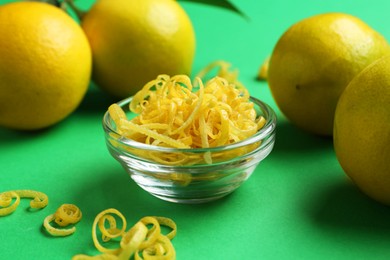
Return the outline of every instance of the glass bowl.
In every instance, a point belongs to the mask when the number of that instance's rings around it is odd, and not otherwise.
[[[263,116],[266,120],[266,124],[254,135],[242,141],[229,145],[211,148],[196,148],[184,149],[170,148],[144,144],[121,136],[116,130],[116,125],[107,111],[104,116],[103,122],[106,144],[111,155],[121,164],[131,177],[140,187],[156,197],[167,201],[179,203],[202,203],[212,201],[223,197],[234,191],[250,177],[259,163],[269,155],[273,148],[275,139],[276,115],[270,106],[251,96],[257,116]],[[127,113],[130,119],[132,116],[129,107],[132,96],[117,103]],[[172,158],[169,163],[162,163],[158,158]],[[207,163],[203,158],[209,158]]]

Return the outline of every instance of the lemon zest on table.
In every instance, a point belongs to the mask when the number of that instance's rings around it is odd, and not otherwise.
[[[46,217],[43,222],[43,225],[47,232],[53,236],[67,236],[72,234],[76,231],[76,227],[74,226],[65,229],[61,228],[53,227],[50,223],[54,221],[59,227],[65,227],[69,225],[75,224],[80,221],[82,217],[82,213],[80,209],[76,205],[72,204],[62,204],[56,211],[54,214],[51,214]]]
[[[161,232],[161,229],[159,223],[156,218],[148,216],[144,217],[139,221],[142,223],[146,226],[148,225],[152,225],[152,226],[148,231],[147,238],[140,244],[139,248],[142,249],[146,248],[152,245],[156,241],[158,236]]]
[[[28,198],[32,199],[30,202],[30,207],[36,209],[40,209],[46,207],[48,204],[48,199],[47,195],[41,192],[32,190],[13,190],[11,191],[7,191],[0,194],[0,216],[8,215],[15,211],[20,203],[20,198]]]
[[[0,208],[0,216],[4,216],[9,214],[16,210],[20,202],[20,198],[18,194],[12,191],[8,191],[10,192],[4,192],[0,194],[0,206],[3,208]],[[13,203],[13,199],[15,199],[14,201]]]
[[[135,260],[152,259],[167,260],[174,259],[176,258],[176,254],[173,246],[172,245],[171,240],[167,237],[160,234],[157,238],[156,243],[142,251],[137,251],[134,258]]]
[[[177,232],[177,227],[175,222],[171,218],[152,216],[146,216],[139,220],[134,226],[127,230],[127,222],[125,217],[117,209],[109,208],[99,213],[94,220],[92,228],[92,239],[96,249],[103,254],[93,256],[89,256],[81,254],[73,256],[72,260],[93,259],[165,259],[170,260],[175,259],[176,253],[171,241],[175,236]],[[115,248],[110,248],[103,246],[98,237],[98,230],[102,236],[100,240],[107,243],[112,239],[119,238],[119,247]],[[170,232],[165,235],[161,232],[161,225],[170,228]],[[117,222],[117,218],[121,220],[120,224]]]
[[[164,235],[171,240],[176,236],[177,232],[177,226],[175,222],[171,219],[166,217],[156,216],[153,217],[158,221],[158,222],[160,226],[165,226],[170,228],[171,230],[168,234]]]
[[[120,259],[128,259],[134,255],[138,250],[138,249],[143,242],[146,238],[148,231],[147,227],[141,222],[137,222],[129,231],[125,232],[120,242],[120,246],[121,250],[117,257]]]
[[[126,230],[127,222],[124,216],[117,210],[113,208],[105,210],[101,212],[95,217],[92,228],[92,239],[95,246],[98,251],[103,253],[116,254],[120,252],[120,248],[114,249],[110,249],[102,246],[98,238],[97,228],[99,228],[102,235],[102,242],[108,242],[112,239],[123,236]],[[122,223],[122,227],[120,228],[117,227],[117,221],[115,220],[115,216],[121,219]],[[106,229],[106,221],[109,227]]]
[[[270,58],[271,57],[267,57],[263,62],[261,65],[257,75],[257,79],[266,81],[268,78],[268,74]]]

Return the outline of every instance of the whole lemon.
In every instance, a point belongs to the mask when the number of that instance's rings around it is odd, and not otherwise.
[[[91,51],[87,40],[81,28],[71,17],[61,10],[49,4],[37,2],[16,2],[2,5],[0,9],[0,125],[10,128],[28,130],[38,129],[50,126],[62,120],[75,110],[83,98],[89,85],[92,63]]]
[[[275,101],[283,114],[293,123],[299,127],[314,134],[325,135],[332,135],[334,114],[339,97],[352,78],[368,65],[379,58],[390,53],[390,48],[386,39],[358,18],[347,14],[339,13],[328,13],[317,15],[304,19],[293,25],[283,34],[276,44],[270,59],[268,75],[268,82]]]
[[[390,206],[390,92],[390,56],[386,56],[372,64],[355,77],[347,87],[341,96],[338,103],[335,114],[334,131],[334,145],[336,154],[340,164],[346,173],[356,184],[362,191],[374,199],[386,204]]]
[[[195,49],[195,34],[190,20],[186,13],[176,1],[170,0],[98,0],[84,16],[81,23],[90,43],[93,54],[93,81],[102,89],[114,96],[122,98],[135,93],[139,90],[148,82],[160,74],[174,75],[179,74],[187,74],[191,72]]]

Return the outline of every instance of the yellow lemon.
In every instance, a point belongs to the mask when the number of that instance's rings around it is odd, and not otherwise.
[[[16,2],[0,6],[0,121],[0,125],[11,128],[29,130],[43,128],[55,124],[63,119],[76,109],[86,93],[90,78],[92,59],[91,51],[87,40],[81,28],[71,17],[61,10],[49,4],[36,2]]]
[[[317,15],[304,19],[293,25],[282,35],[275,47],[271,56],[268,73],[268,82],[275,101],[283,114],[293,123],[299,127],[314,134],[325,135],[332,135],[334,114],[339,97],[352,78],[368,65],[379,58],[390,53],[390,47],[385,38],[358,18],[347,14],[339,13],[328,13]]]
[[[341,96],[335,112],[334,133],[334,145],[337,157],[342,167],[346,173],[356,184],[362,191],[374,199],[386,204],[390,206],[390,92],[390,56],[386,56],[372,64],[355,77],[347,87]]]
[[[184,10],[175,0],[98,0],[84,16],[81,23],[90,43],[93,54],[93,81],[102,89],[114,96],[123,98],[135,93],[139,90],[148,82],[154,79],[160,74],[174,75],[179,74],[187,74],[191,72],[195,49],[195,36],[191,21]]]

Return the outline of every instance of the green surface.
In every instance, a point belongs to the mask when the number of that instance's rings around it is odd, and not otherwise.
[[[249,89],[253,95],[269,103],[277,112],[279,118],[275,148],[271,154],[256,170],[249,180],[234,193],[216,202],[199,205],[182,205],[165,202],[153,197],[134,184],[124,170],[109,154],[105,146],[101,121],[105,109],[113,101],[91,85],[90,90],[78,110],[60,124],[47,130],[29,133],[0,129],[0,191],[19,189],[33,189],[45,192],[51,201],[46,208],[36,212],[28,209],[28,200],[23,200],[17,210],[11,215],[0,218],[1,259],[69,259],[77,253],[96,254],[91,238],[91,228],[94,217],[103,210],[114,206],[124,214],[131,225],[145,215],[159,215],[173,218],[178,226],[178,234],[173,241],[177,254],[177,259],[390,259],[390,208],[375,202],[364,195],[348,180],[338,163],[334,153],[331,139],[313,136],[299,130],[286,121],[277,109],[266,83],[255,80],[258,69],[263,61],[270,53],[279,36],[293,23],[303,18],[314,14],[332,11],[346,12],[358,16],[390,39],[390,31],[388,13],[390,1],[380,1],[330,0],[326,1],[280,0],[266,1],[256,0],[236,1],[235,4],[250,17],[250,22],[229,11],[201,4],[181,2],[191,18],[197,34],[197,51],[194,66],[194,73],[210,62],[219,59],[229,61],[240,70],[240,79]],[[63,203],[73,203],[79,206],[83,213],[83,220],[78,224],[76,233],[66,238],[55,238],[48,236],[42,228],[42,220]],[[77,0],[80,6],[88,8],[93,1]]]

